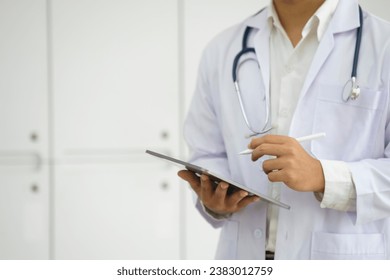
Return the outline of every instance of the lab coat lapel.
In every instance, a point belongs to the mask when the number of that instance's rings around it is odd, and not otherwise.
[[[313,59],[312,63],[305,80],[301,93],[301,98],[304,97],[310,87],[317,76],[318,73],[332,51],[334,47],[334,38],[335,34],[347,31],[359,27],[358,3],[355,1],[339,1],[339,3],[332,20],[319,45],[316,53]]]

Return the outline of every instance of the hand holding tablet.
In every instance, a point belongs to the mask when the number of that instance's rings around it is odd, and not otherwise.
[[[222,182],[226,182],[229,186],[228,193],[229,195],[234,193],[238,189],[246,191],[249,195],[253,196],[253,195],[257,196],[263,200],[274,204],[286,209],[290,209],[290,206],[265,195],[252,188],[243,185],[230,179],[221,176],[215,173],[204,168],[187,162],[158,153],[150,150],[146,150],[146,153],[179,165],[196,174],[200,176],[205,174],[211,180],[216,183]]]

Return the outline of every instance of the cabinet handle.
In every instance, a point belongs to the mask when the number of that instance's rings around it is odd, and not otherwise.
[[[37,168],[38,172],[41,168],[42,166],[42,160],[43,162],[42,158],[39,153],[35,153],[36,170]]]
[[[39,187],[35,184],[34,183],[31,187],[31,192],[36,193],[38,193],[39,189]]]
[[[42,168],[43,160],[39,152],[0,152],[0,165],[25,165],[32,166],[38,171]]]
[[[38,134],[36,132],[32,132],[30,135],[30,140],[33,142],[37,142],[38,140]]]

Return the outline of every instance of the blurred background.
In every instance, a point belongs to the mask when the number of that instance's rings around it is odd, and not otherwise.
[[[176,175],[178,168],[145,154],[145,149],[151,149],[185,159],[188,153],[182,136],[182,126],[193,92],[200,55],[207,42],[219,32],[255,13],[267,4],[269,0],[8,0],[0,0],[0,259],[213,259],[219,232],[207,224],[194,209],[192,193],[187,185],[181,182]],[[360,0],[361,6],[390,21],[390,4],[384,0]]]

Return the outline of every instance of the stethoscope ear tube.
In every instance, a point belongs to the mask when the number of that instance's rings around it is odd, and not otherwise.
[[[363,13],[361,8],[359,5],[359,15],[360,25],[357,30],[356,37],[355,49],[354,56],[352,71],[351,76],[352,80],[354,77],[356,82],[357,73],[357,69],[360,51],[361,41],[362,37],[363,21]]]
[[[237,81],[237,73],[238,65],[242,56],[242,55],[246,54],[250,52],[255,53],[255,49],[253,48],[247,48],[243,49],[238,53],[234,59],[233,63],[232,74],[233,82],[236,83]]]
[[[359,5],[359,15],[360,25],[357,30],[356,35],[355,51],[354,54],[353,64],[350,83],[351,83],[351,88],[348,95],[346,97],[344,93],[343,94],[343,98],[344,102],[346,102],[350,100],[356,100],[360,95],[360,88],[357,81],[357,69],[360,51],[361,41],[362,37],[363,23],[363,13],[361,8]]]

